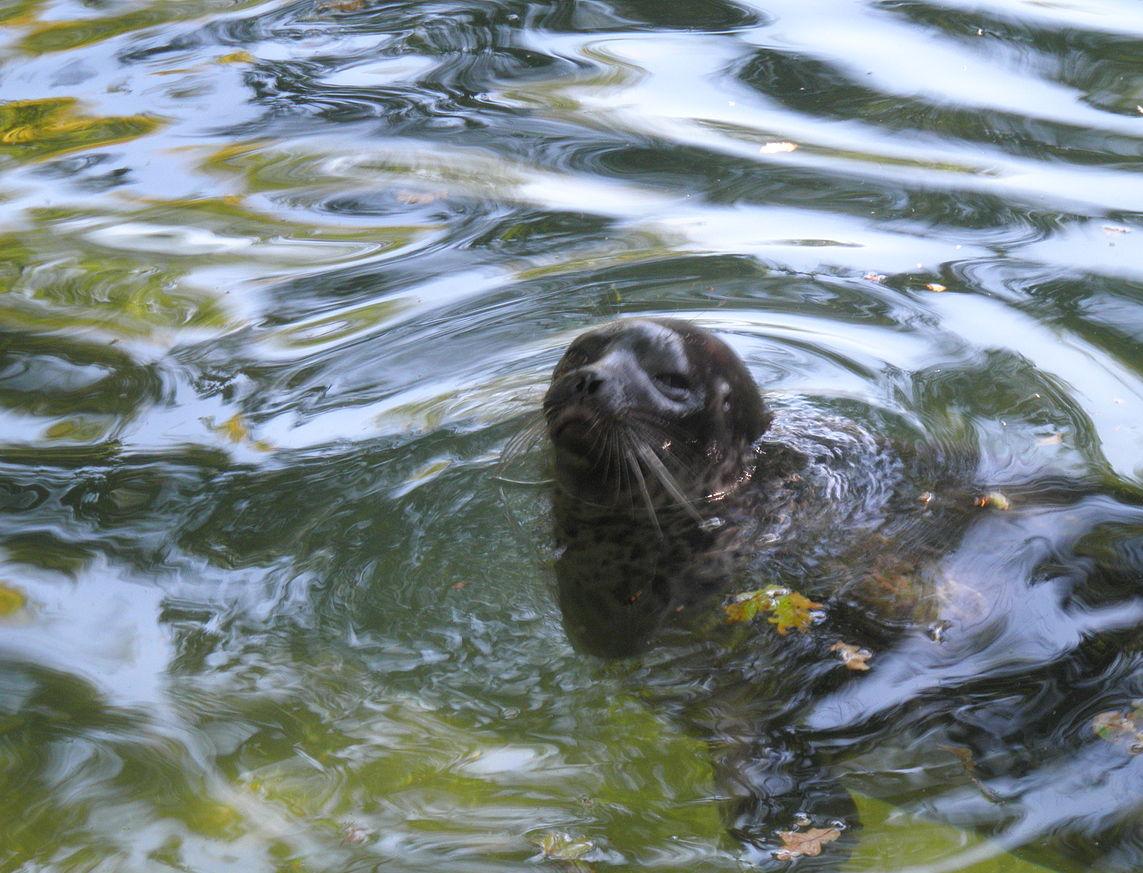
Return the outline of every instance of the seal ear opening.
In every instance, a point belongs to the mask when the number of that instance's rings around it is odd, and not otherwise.
[[[733,432],[742,436],[748,444],[755,442],[769,429],[773,419],[773,414],[767,407],[755,383],[742,364],[742,372],[728,396],[730,400],[730,415],[729,424]]]
[[[760,412],[760,418],[758,431],[753,437],[751,441],[755,441],[762,437],[769,429],[773,420],[773,413],[769,411],[764,402],[759,398]]]

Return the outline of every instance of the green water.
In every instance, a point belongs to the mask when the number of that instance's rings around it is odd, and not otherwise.
[[[957,592],[943,643],[911,632],[876,654],[873,667],[799,715],[828,769],[862,800],[845,845],[789,869],[1123,871],[1143,868],[1143,760],[1125,732],[1097,732],[1099,716],[1143,717],[1143,375],[1143,7],[1134,0],[774,0],[770,2],[603,0],[301,0],[261,3],[208,0],[0,0],[0,871],[269,871],[740,870],[744,848],[728,833],[710,743],[647,689],[694,681],[648,659],[609,664],[574,652],[555,604],[546,486],[504,481],[502,446],[530,422],[559,352],[576,333],[622,314],[689,316],[728,339],[773,402],[882,421],[976,455],[971,487],[1008,495],[1011,508],[984,507],[949,541],[936,573]],[[538,442],[520,460],[523,482],[544,465]],[[711,712],[740,713],[730,694],[714,692]]]

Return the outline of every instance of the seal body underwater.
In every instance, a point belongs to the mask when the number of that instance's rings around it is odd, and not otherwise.
[[[813,740],[796,730],[798,710],[851,675],[830,650],[838,641],[875,646],[926,614],[928,592],[914,569],[934,540],[920,532],[943,526],[917,524],[922,515],[932,515],[903,459],[874,434],[843,418],[801,413],[794,406],[775,417],[745,365],[724,341],[690,321],[631,317],[588,332],[573,341],[554,370],[542,407],[553,451],[557,594],[566,632],[577,650],[608,659],[642,655],[671,665],[661,683],[650,666],[640,679],[710,743],[734,834],[767,853],[776,830],[806,821],[843,827],[855,817],[848,795],[820,762]],[[774,586],[795,588],[821,606],[808,632],[780,634],[766,622],[732,625],[721,607],[732,594]],[[949,542],[946,528],[935,539]]]

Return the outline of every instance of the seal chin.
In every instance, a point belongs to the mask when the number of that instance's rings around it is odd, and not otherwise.
[[[549,437],[558,450],[580,454],[585,453],[592,443],[598,439],[601,423],[598,414],[580,406],[573,406],[561,410],[554,418],[548,428]]]

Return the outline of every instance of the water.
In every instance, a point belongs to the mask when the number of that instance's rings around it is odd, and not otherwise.
[[[1143,426],[1143,8],[1134,0],[868,0],[485,2],[134,0],[8,0],[0,6],[0,435],[0,773],[0,868],[7,870],[525,871],[563,838],[591,842],[579,870],[737,870],[742,847],[728,836],[706,739],[645,692],[684,681],[654,661],[611,665],[574,654],[555,608],[544,488],[497,480],[499,450],[522,427],[570,336],[620,314],[682,314],[721,332],[775,402],[902,424],[898,434],[978,452],[972,486],[1005,494],[1012,507],[978,509],[963,536],[951,534],[938,573],[957,593],[942,642],[909,633],[800,717],[829,769],[858,797],[864,825],[845,851],[824,850],[819,869],[1130,870],[1143,868],[1143,760],[1132,736],[1143,724]],[[720,691],[708,705],[734,711],[733,693]]]

